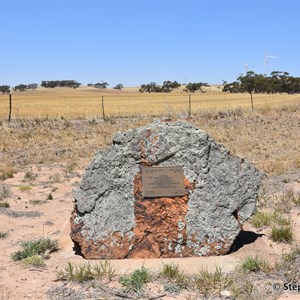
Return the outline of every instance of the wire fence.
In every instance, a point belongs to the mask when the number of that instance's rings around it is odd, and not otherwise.
[[[52,95],[49,93],[43,95],[32,93],[25,94],[20,93],[16,94],[0,96],[0,118],[9,120],[19,118],[27,118],[31,117],[38,118],[89,118],[94,117],[106,119],[113,117],[125,117],[162,116],[176,114],[182,114],[189,115],[196,114],[201,111],[214,110],[237,109],[235,108],[251,109],[251,103],[249,94],[230,94],[218,92],[217,93],[195,94],[138,94],[106,95],[83,93],[62,94],[57,94]],[[274,107],[274,106],[300,103],[300,95],[283,95],[253,94],[254,107]]]

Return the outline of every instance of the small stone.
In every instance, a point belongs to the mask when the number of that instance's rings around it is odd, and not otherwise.
[[[228,299],[231,295],[231,292],[227,290],[223,290],[225,291],[221,291],[220,294],[221,296],[227,298],[228,296]]]

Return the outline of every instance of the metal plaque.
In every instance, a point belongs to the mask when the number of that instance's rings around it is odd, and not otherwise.
[[[152,198],[159,197],[171,197],[180,196],[184,195],[184,180],[183,167],[178,166],[174,167],[168,167],[160,166],[158,167],[142,167],[142,189],[143,197],[148,197]]]

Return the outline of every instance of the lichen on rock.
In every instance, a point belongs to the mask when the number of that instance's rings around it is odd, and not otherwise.
[[[258,190],[264,175],[251,164],[240,158],[231,154],[226,148],[216,142],[205,132],[186,122],[159,120],[147,126],[116,134],[111,146],[105,150],[98,152],[86,170],[78,190],[74,193],[75,207],[71,219],[71,237],[86,259],[152,258],[218,255],[227,253],[242,228],[243,224],[255,211]],[[183,166],[185,194],[177,197],[144,198],[142,192],[142,166]]]

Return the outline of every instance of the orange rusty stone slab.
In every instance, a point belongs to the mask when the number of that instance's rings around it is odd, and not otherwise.
[[[195,187],[187,178],[184,178],[184,195],[180,197],[172,197],[144,198],[142,192],[142,175],[140,171],[134,178],[134,195],[136,200],[134,206],[136,222],[136,226],[133,230],[134,234],[135,234],[133,246],[127,258],[142,258],[177,257],[190,256],[184,252],[179,251],[177,245],[184,246],[186,245],[186,223],[185,218],[188,207],[188,199],[189,191]]]

